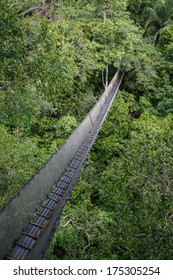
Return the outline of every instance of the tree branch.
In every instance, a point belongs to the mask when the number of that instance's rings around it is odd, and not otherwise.
[[[63,218],[66,219],[67,217],[71,217],[66,223],[65,225],[61,225],[60,227],[64,228],[68,226],[70,224],[75,228],[78,230],[80,230],[84,232],[87,237],[88,244],[87,242],[87,244],[83,250],[83,253],[85,253],[86,249],[90,246],[91,242],[91,238],[97,236],[95,235],[91,235],[87,232],[85,228],[81,227],[78,225],[77,224],[74,220],[74,216],[72,215],[68,215]]]
[[[39,5],[40,6],[32,7],[29,8],[23,12],[18,15],[20,16],[26,16],[26,15],[35,11],[39,9],[40,8],[42,7]]]
[[[104,79],[104,70],[102,70],[102,83],[105,88],[106,88],[106,85]]]

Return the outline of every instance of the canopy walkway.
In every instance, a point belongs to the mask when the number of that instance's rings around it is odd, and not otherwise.
[[[0,213],[0,231],[4,228],[0,237],[0,258],[19,260],[24,259],[41,259],[46,249],[59,222],[62,211],[75,185],[81,169],[87,157],[107,114],[121,83],[124,74],[118,70],[104,93],[83,121],[67,140],[57,153],[38,172],[18,193]],[[9,230],[11,232],[8,237]],[[40,192],[44,193],[42,196]]]

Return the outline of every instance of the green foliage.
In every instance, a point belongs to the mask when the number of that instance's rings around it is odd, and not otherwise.
[[[78,121],[76,119],[81,120],[91,107],[97,98],[94,95],[95,86],[90,78],[90,71],[91,64],[89,60],[83,55],[87,49],[85,43],[82,50],[78,44],[83,40],[79,38],[78,34],[79,28],[75,22],[72,29],[69,22],[58,9],[56,16],[62,19],[54,22],[36,13],[25,17],[19,17],[18,14],[32,6],[38,4],[37,1],[25,1],[22,5],[21,1],[1,1],[0,8],[0,45],[1,49],[0,60],[0,88],[1,92],[0,99],[0,124],[3,128],[7,136],[1,143],[1,149],[5,151],[1,156],[1,160],[0,169],[3,170],[1,178],[1,195],[5,197],[1,205],[7,202],[7,201],[28,178],[36,172],[41,163],[57,149],[76,126]],[[26,174],[25,176],[19,174],[20,172]],[[27,163],[22,165],[22,160]],[[24,154],[29,160],[25,160]],[[85,106],[82,105],[86,99]],[[86,98],[89,92],[89,99]],[[76,43],[72,43],[73,38]]]
[[[160,30],[167,25],[172,23],[173,13],[173,11],[172,0],[157,0],[154,6],[155,7],[147,7],[145,11],[148,16],[148,18],[145,25],[145,35],[155,35],[154,38],[154,46],[159,40]]]
[[[2,126],[0,126],[0,208],[15,194],[19,187],[21,187],[30,177],[34,175],[36,170],[43,164],[48,157],[44,150],[39,149],[37,145],[37,139],[22,138],[20,139],[8,133],[6,129]]]
[[[75,209],[65,216],[62,222],[59,232],[56,233],[54,237],[55,246],[51,246],[46,256],[47,259],[63,259],[68,259],[70,254],[70,259],[106,259],[106,256],[109,256],[115,241],[114,240],[109,232],[104,232],[108,225],[112,226],[113,222],[107,215],[104,211],[100,211],[97,209],[92,209],[92,206],[85,202],[83,206],[78,206],[78,210],[81,212],[75,210]],[[67,229],[64,235],[64,228],[65,224],[68,225]]]
[[[86,165],[75,189],[69,204],[65,208],[60,226],[57,230],[50,247],[46,255],[47,259],[148,259],[172,259],[172,252],[173,248],[172,239],[172,170],[171,166],[172,158],[172,134],[173,120],[171,115],[162,120],[145,111],[136,119],[132,113],[136,106],[134,98],[123,92],[118,98],[114,104],[97,141],[88,163]],[[142,100],[142,104],[147,106],[146,100]]]
[[[130,15],[133,20],[134,20],[137,25],[141,25],[143,28],[145,25],[145,23],[148,17],[147,18],[146,9],[148,7],[152,7],[156,4],[157,0],[144,0],[146,1],[140,0],[128,0],[128,4],[127,8],[130,12]]]
[[[72,130],[76,127],[77,127],[77,122],[75,118],[76,117],[69,116],[65,116],[61,118],[57,124],[56,129],[56,133],[57,137],[63,138],[66,139],[69,135]]]
[[[35,87],[30,86],[25,83],[22,88],[21,82],[20,84],[15,86],[11,86],[10,89],[2,90],[0,100],[0,109],[2,113],[0,121],[3,124],[12,128],[24,129],[28,129],[30,125],[36,121],[36,117],[39,113],[40,109],[37,102],[39,101],[36,96],[35,93]]]
[[[173,59],[173,24],[171,24],[167,26],[162,29],[160,35],[159,46],[158,44],[159,49],[163,52],[164,55],[167,60],[172,61]]]
[[[103,90],[102,75],[105,71],[109,81],[117,68],[126,70],[121,91],[100,133],[93,150],[70,200],[64,211],[60,226],[54,237],[46,257],[52,259],[172,259],[172,166],[172,115],[173,93],[172,70],[172,1],[149,0],[93,1],[78,0],[40,1],[33,0],[25,1],[1,0],[0,8],[0,133],[0,206],[3,206],[36,171],[49,156],[59,147],[94,104]],[[155,48],[149,43],[155,31],[159,42]],[[148,36],[142,39],[145,22]],[[25,12],[32,7],[33,11]]]

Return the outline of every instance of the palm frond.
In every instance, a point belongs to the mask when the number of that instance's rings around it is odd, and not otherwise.
[[[161,28],[172,22],[173,18],[173,0],[158,0],[154,7],[155,8],[147,7],[144,11],[145,15],[147,15],[148,19],[146,22],[145,26],[145,30],[149,28],[153,25],[155,25],[156,29]]]
[[[153,27],[153,30],[157,31],[158,30],[161,28],[161,24],[159,20],[152,19],[154,20],[148,20],[148,22],[146,24],[146,29]]]
[[[146,7],[144,10],[144,15],[149,18],[153,18],[157,16],[156,12],[153,8],[149,7]]]

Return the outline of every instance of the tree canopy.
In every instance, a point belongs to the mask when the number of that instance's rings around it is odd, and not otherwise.
[[[5,205],[19,189],[57,149],[80,122],[97,100],[118,68],[122,69],[125,73],[118,97],[115,101],[84,168],[70,200],[64,210],[61,221],[46,255],[46,259],[172,259],[173,246],[172,237],[173,232],[172,183],[172,154],[173,102],[172,55],[173,45],[172,0],[122,0],[118,1],[110,0],[95,1],[75,0],[42,1],[38,0],[2,0],[0,4],[0,161],[0,206]]]

